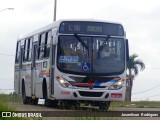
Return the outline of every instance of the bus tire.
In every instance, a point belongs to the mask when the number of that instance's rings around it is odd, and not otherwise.
[[[110,105],[110,101],[106,102],[99,102],[99,109],[103,111],[108,110]]]
[[[38,98],[34,98],[36,99],[32,99],[32,105],[37,105],[38,103]]]
[[[23,104],[28,104],[29,103],[29,99],[26,95],[25,86],[24,81],[23,79],[22,86],[22,98]]]
[[[58,106],[58,102],[59,101],[55,100],[46,99],[45,102],[45,106],[50,107],[57,108]]]

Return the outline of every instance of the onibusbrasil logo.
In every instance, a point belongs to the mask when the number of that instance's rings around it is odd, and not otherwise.
[[[12,117],[39,117],[37,118],[42,117],[42,114],[39,112],[2,112],[1,115],[2,119],[3,118],[9,117],[7,118]]]

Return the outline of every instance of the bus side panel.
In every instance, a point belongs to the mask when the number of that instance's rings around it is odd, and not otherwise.
[[[40,76],[41,67],[43,67],[41,65],[42,61],[36,61],[35,65],[36,63],[35,77],[34,84],[35,92],[35,96],[38,98],[42,98],[43,97],[42,94],[42,80],[43,80]]]
[[[35,82],[35,86],[34,84],[35,88],[35,93],[36,97],[41,98],[43,98],[43,81],[46,81],[47,95],[51,94],[50,93],[49,88],[50,90],[49,84],[50,84],[49,80],[50,74],[49,65],[50,67],[49,60],[50,59],[45,59],[47,60],[41,60],[36,62],[36,72],[35,76],[36,74],[35,79],[36,77]]]

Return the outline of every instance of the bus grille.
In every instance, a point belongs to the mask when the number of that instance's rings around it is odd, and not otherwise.
[[[83,91],[79,91],[79,94],[84,97],[101,97],[103,93],[104,92],[89,92]]]

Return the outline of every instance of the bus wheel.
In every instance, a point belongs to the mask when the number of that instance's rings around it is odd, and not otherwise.
[[[45,106],[50,107],[52,107],[57,108],[58,106],[58,102],[59,101],[55,100],[46,99],[45,102]]]
[[[34,99],[32,99],[32,103],[30,104],[34,105],[37,105],[38,103],[38,98]]]
[[[110,101],[106,102],[99,102],[99,109],[103,111],[108,110],[110,105]]]
[[[23,80],[22,87],[22,96],[23,104],[28,104],[29,102],[29,97],[26,96],[25,85],[24,86],[24,82]]]

